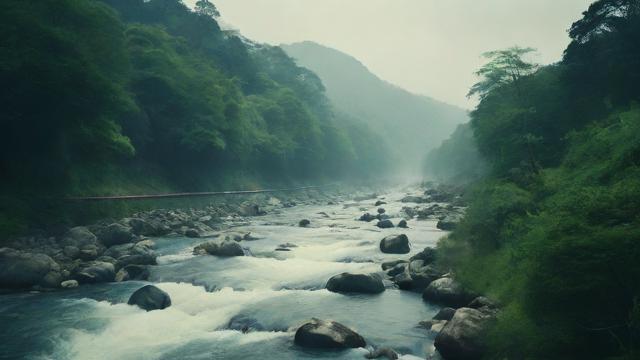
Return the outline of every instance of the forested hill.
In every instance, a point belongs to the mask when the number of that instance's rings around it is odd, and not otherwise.
[[[415,170],[419,169],[422,160],[427,151],[437,146],[452,133],[458,124],[469,121],[465,110],[427,97],[413,94],[378,78],[356,59],[342,52],[311,42],[302,42],[288,45],[280,45],[283,49],[300,64],[316,72],[326,86],[328,97],[338,110],[352,117],[361,119],[371,126],[380,134],[384,134],[387,142],[405,167]]]
[[[270,183],[331,181],[348,177],[365,178],[386,168],[385,149],[376,135],[360,123],[335,118],[319,78],[309,70],[298,66],[280,48],[253,43],[235,34],[222,31],[215,19],[219,15],[213,4],[205,0],[193,11],[178,0],[49,0],[33,1],[7,0],[0,3],[0,79],[4,85],[0,91],[1,118],[0,147],[1,197],[0,232],[14,231],[63,214],[54,207],[46,216],[35,216],[34,209],[44,209],[43,198],[56,199],[71,195],[97,195],[123,193],[225,189],[232,187],[257,187]]]
[[[488,176],[475,182],[468,194],[470,205],[464,219],[449,237],[439,243],[441,259],[467,287],[499,300],[504,307],[495,324],[486,334],[487,359],[637,359],[640,354],[640,25],[640,0],[600,0],[593,3],[569,31],[572,40],[559,63],[539,68],[527,60],[531,49],[519,47],[487,53],[488,63],[479,72],[483,79],[470,90],[482,99],[471,115],[472,139],[465,130],[459,132],[433,155],[432,165],[448,163],[455,174],[475,174],[473,163],[455,161],[462,155],[479,152],[490,168]],[[450,144],[462,144],[455,151]]]

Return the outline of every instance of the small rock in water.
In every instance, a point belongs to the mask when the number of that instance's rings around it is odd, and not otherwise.
[[[378,208],[377,210],[378,214],[382,214],[386,212],[387,211],[383,208]]]
[[[365,347],[366,343],[362,336],[345,326],[335,321],[327,321],[314,318],[309,322],[301,326],[296,332],[294,340],[295,344],[303,347],[312,348],[338,349],[345,348],[354,348]]]
[[[247,333],[251,331],[263,331],[264,327],[255,319],[241,314],[235,316],[231,318],[227,327],[228,329],[241,331],[243,333]]]
[[[310,225],[310,221],[307,219],[303,219],[302,221],[301,219],[298,225],[301,227],[306,227]]]
[[[374,206],[378,206],[382,205],[387,204],[386,202],[379,200],[374,204]]]
[[[358,219],[361,221],[371,222],[372,221],[376,219],[377,219],[377,217],[369,213],[365,213]]]
[[[404,220],[402,220],[398,223],[397,227],[402,228],[408,228],[407,221],[403,219]]]
[[[79,286],[78,281],[74,280],[68,280],[61,282],[60,286],[63,288],[74,288]]]
[[[438,303],[448,306],[455,307],[460,307],[465,306],[471,302],[474,298],[474,296],[468,292],[457,282],[453,279],[448,277],[445,277],[432,281],[422,294],[423,300],[431,302]]]
[[[128,305],[135,305],[147,311],[164,309],[172,305],[170,297],[167,293],[152,285],[146,285],[133,293],[128,301]]]
[[[328,280],[326,287],[330,292],[345,293],[356,293],[377,294],[386,290],[381,279],[377,275],[367,274],[358,274],[342,273],[342,274],[334,276]]]
[[[194,248],[194,254],[207,254],[211,255],[227,257],[236,256],[244,256],[245,254],[243,249],[241,245],[234,241],[226,240],[221,242],[219,241],[211,241],[203,243],[199,245]]]
[[[392,222],[390,220],[386,219],[384,220],[380,220],[376,225],[377,227],[382,228],[393,228],[394,226]]]
[[[396,351],[391,348],[387,347],[382,347],[370,352],[370,353],[365,355],[365,358],[370,359],[386,358],[390,360],[397,360],[399,357]]]
[[[404,233],[399,235],[394,235],[388,236],[382,239],[380,243],[380,250],[384,253],[401,254],[405,254],[410,252],[410,246],[408,237]]]

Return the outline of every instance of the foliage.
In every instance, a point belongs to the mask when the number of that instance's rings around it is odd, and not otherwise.
[[[0,5],[0,31],[3,41],[0,51],[0,78],[6,86],[1,89],[0,142],[0,194],[3,200],[0,210],[0,234],[36,226],[45,226],[50,214],[43,216],[43,197],[51,198],[52,213],[64,214],[63,222],[79,220],[73,211],[60,211],[66,205],[59,200],[69,195],[120,193],[132,191],[205,190],[249,182],[259,183],[320,182],[324,180],[368,175],[383,168],[386,163],[384,152],[375,159],[369,157],[378,138],[353,120],[336,117],[325,95],[322,83],[314,73],[297,65],[280,48],[254,43],[237,35],[223,32],[216,22],[217,11],[210,1],[199,1],[193,12],[178,0],[46,0],[34,2],[7,0]],[[141,175],[138,169],[145,169],[147,176]]]
[[[519,80],[520,94],[512,81],[488,90],[472,115],[471,123],[479,151],[491,166],[489,177],[473,185],[467,215],[458,228],[438,245],[443,252],[442,261],[453,269],[464,283],[475,290],[498,298],[504,307],[496,324],[487,335],[490,348],[487,358],[532,358],[633,359],[639,355],[638,300],[640,296],[640,221],[640,109],[637,104],[640,94],[631,84],[637,73],[638,54],[637,1],[600,0],[594,3],[571,30],[572,41],[562,63],[541,68]]]

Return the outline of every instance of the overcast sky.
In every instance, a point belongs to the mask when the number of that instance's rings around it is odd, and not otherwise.
[[[251,39],[272,44],[288,43],[309,40],[343,51],[357,58],[378,76],[408,90],[467,108],[473,107],[475,102],[464,97],[475,80],[473,73],[482,63],[481,52],[517,45],[534,47],[540,50],[536,60],[542,63],[551,63],[559,60],[568,42],[567,29],[588,6],[591,0],[212,0],[222,14],[223,21],[240,30],[242,34]],[[188,4],[196,0],[185,0]]]

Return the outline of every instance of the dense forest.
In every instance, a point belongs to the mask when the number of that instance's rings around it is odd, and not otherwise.
[[[382,136],[396,164],[400,166],[400,175],[404,177],[408,174],[419,175],[421,167],[417,164],[422,163],[427,152],[435,147],[452,133],[457,125],[469,121],[465,110],[428,97],[414,94],[387,82],[374,75],[360,62],[346,53],[308,41],[286,45],[282,45],[283,49],[301,65],[314,71],[321,79],[326,88],[327,96],[335,106],[339,113],[352,118],[361,119],[374,131]]]
[[[215,19],[219,14],[212,3],[201,0],[193,11],[178,0],[127,0],[81,1],[77,0],[24,2],[11,0],[0,3],[0,79],[4,85],[0,97],[4,111],[0,117],[1,177],[0,233],[9,233],[40,225],[42,221],[73,215],[59,209],[59,199],[73,195],[100,195],[122,193],[227,189],[232,186],[251,188],[272,184],[332,181],[350,176],[365,178],[390,164],[387,152],[379,137],[360,121],[337,117],[324,93],[324,85],[314,73],[299,66],[278,47],[254,43],[233,32],[221,30]],[[46,208],[47,216],[36,214]]]
[[[539,67],[527,60],[532,49],[518,47],[487,53],[488,62],[478,73],[482,80],[470,90],[482,100],[471,115],[472,138],[462,128],[432,156],[432,163],[458,164],[457,174],[475,174],[469,162],[448,161],[476,151],[488,162],[489,172],[482,180],[475,181],[466,195],[470,203],[466,217],[449,237],[440,242],[444,264],[453,268],[460,280],[474,290],[498,298],[505,308],[488,335],[489,358],[579,358],[584,359],[637,358],[640,354],[640,142],[640,4],[637,0],[598,0],[569,29],[571,40],[560,63]],[[465,144],[454,151],[450,149],[452,143]]]

